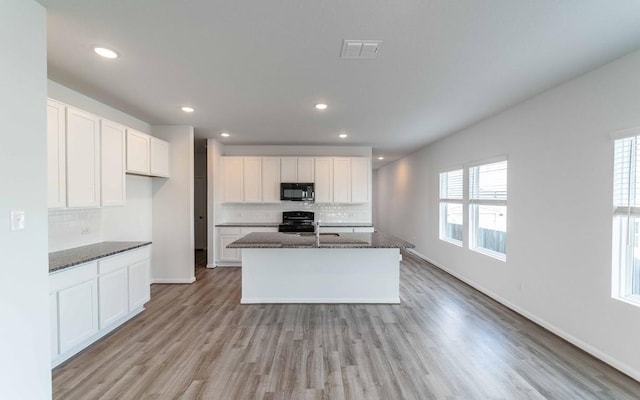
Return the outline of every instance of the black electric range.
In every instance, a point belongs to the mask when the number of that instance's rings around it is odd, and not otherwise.
[[[287,212],[283,212],[282,222],[279,226],[278,231],[281,232],[314,232],[315,229],[314,224],[314,212],[294,211],[289,211]]]

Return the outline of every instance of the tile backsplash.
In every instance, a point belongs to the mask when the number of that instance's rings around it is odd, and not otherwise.
[[[81,210],[50,210],[48,218],[49,220],[49,252],[53,252],[96,243],[101,241],[101,209],[83,209]]]
[[[216,223],[245,222],[281,222],[283,211],[311,211],[315,212],[315,218],[327,222],[354,222],[370,223],[372,220],[370,203],[364,204],[333,204],[284,202],[273,204],[221,204],[219,209],[220,213],[220,218],[216,218]]]

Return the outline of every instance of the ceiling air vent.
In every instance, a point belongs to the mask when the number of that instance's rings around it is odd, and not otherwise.
[[[366,58],[375,58],[379,51],[382,41],[366,40],[344,40],[341,54],[341,58],[355,59]]]

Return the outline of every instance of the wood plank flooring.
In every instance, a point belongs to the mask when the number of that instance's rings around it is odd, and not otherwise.
[[[270,400],[285,399],[368,399],[483,399],[640,399],[640,384],[420,259],[405,253],[401,271],[401,305],[240,305],[240,268],[197,269],[197,282],[191,285],[152,285],[152,299],[141,315],[53,371],[54,399],[223,399],[227,400],[260,399]]]

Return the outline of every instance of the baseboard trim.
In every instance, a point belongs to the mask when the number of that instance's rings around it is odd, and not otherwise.
[[[176,279],[155,278],[151,280],[151,284],[190,284],[196,281],[196,280],[195,276],[190,278]]]
[[[412,249],[407,249],[407,251],[426,261],[484,294],[526,318],[551,332],[621,372],[635,380],[640,382],[640,372],[626,364],[610,356],[601,350],[579,339],[554,325],[514,304],[491,291],[467,279],[456,272],[448,268],[441,263],[430,258]]]
[[[207,263],[206,268],[211,269],[213,269],[217,267],[215,264],[208,264]]]

